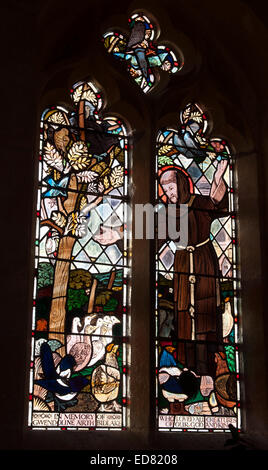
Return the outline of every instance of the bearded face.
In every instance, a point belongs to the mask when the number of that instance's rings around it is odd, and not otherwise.
[[[189,180],[186,174],[176,169],[172,168],[163,172],[160,178],[160,183],[163,191],[166,196],[169,203],[174,204],[185,204],[189,199],[191,194]]]
[[[177,203],[178,199],[178,192],[177,183],[171,182],[170,183],[162,185],[164,191],[170,203],[174,204]]]
[[[178,187],[177,182],[176,173],[174,170],[170,170],[163,173],[160,179],[160,182],[162,186],[163,190],[167,197],[169,202],[173,204],[177,203],[178,199]]]

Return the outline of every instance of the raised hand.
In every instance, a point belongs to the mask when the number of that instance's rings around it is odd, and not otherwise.
[[[214,179],[217,186],[218,185],[220,180],[225,172],[228,164],[228,161],[225,159],[221,159],[223,160],[218,161],[217,168],[214,175]]]

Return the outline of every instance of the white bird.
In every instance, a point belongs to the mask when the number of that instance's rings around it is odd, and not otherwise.
[[[87,326],[85,329],[86,334],[91,334],[92,342],[92,346],[93,350],[91,359],[88,365],[89,366],[93,365],[104,357],[105,353],[105,349],[108,344],[112,342],[112,331],[113,325],[121,322],[114,316],[109,316],[107,315],[103,318],[99,317],[96,322],[96,325],[94,325],[95,321],[92,322],[93,324]]]
[[[120,373],[117,360],[118,348],[119,346],[112,343],[107,346],[105,360],[104,364],[97,367],[93,372],[91,380],[91,388],[93,396],[101,403],[111,402],[117,398],[119,392],[120,380]]]
[[[223,338],[227,338],[230,333],[233,327],[234,321],[231,310],[231,305],[230,301],[226,299],[225,304],[225,310],[223,314],[222,315],[222,322],[223,334]]]
[[[120,321],[117,317],[113,316],[106,315],[103,319],[103,323],[101,327],[100,334],[102,336],[112,337],[112,331],[113,327],[116,323],[120,323]],[[108,338],[107,338],[108,340],[110,339]],[[106,344],[108,344],[107,342]]]
[[[55,259],[55,253],[57,253],[59,242],[59,236],[57,231],[53,230],[51,236],[47,236],[45,247],[46,253],[52,264],[54,264],[56,260]]]
[[[105,354],[106,351],[105,346],[105,345],[100,339],[95,341],[93,339],[92,344],[92,356],[87,366],[89,367],[93,365],[103,358]]]
[[[93,318],[90,324],[86,325],[84,330],[86,334],[90,334],[94,336],[94,339],[92,338],[95,341],[99,339],[103,339],[103,341],[106,345],[110,343],[110,339],[112,336],[112,331],[113,327],[116,323],[120,323],[120,319],[119,321],[116,316],[105,315],[104,317],[100,316]],[[107,338],[102,338],[105,337]]]
[[[72,324],[72,335],[67,336],[67,352],[74,355],[75,359],[80,363],[75,366],[76,371],[80,370],[84,367],[89,367],[93,365],[103,358],[106,351],[106,347],[112,340],[112,331],[113,325],[120,322],[120,320],[114,316],[95,314],[93,313],[81,319],[78,317],[74,317]],[[86,357],[89,358],[87,363],[85,364]],[[91,346],[91,353],[89,349],[89,343]]]
[[[85,331],[88,325],[91,325],[93,319],[97,317],[97,314],[90,314],[81,319],[78,317],[74,317],[72,323],[72,333],[86,334],[90,334]]]
[[[85,334],[91,335],[94,334],[94,340],[98,340],[100,335],[101,335],[101,330],[103,323],[104,320],[102,316],[99,316],[95,315],[91,322],[86,325],[84,329]]]

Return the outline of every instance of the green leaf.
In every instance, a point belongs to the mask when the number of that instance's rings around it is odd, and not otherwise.
[[[39,263],[38,270],[38,288],[43,287],[54,284],[53,283],[54,273],[54,269],[53,267],[50,263],[42,262],[43,263]]]
[[[165,156],[159,156],[158,159],[158,163],[159,167],[166,166],[164,165],[169,165],[173,164],[173,160],[169,157]]]
[[[234,372],[236,371],[235,360],[235,348],[231,345],[227,345],[226,347],[225,345],[225,350],[226,354],[227,364],[230,371],[230,372]]]
[[[115,311],[116,308],[118,304],[118,302],[115,298],[111,298],[103,308],[104,311],[106,312],[110,312]]]
[[[82,308],[88,301],[88,297],[83,289],[68,289],[68,298],[67,302],[68,310],[70,311],[74,309],[75,308]]]

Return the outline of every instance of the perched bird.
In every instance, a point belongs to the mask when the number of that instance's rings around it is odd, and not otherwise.
[[[233,408],[236,404],[237,395],[236,392],[236,378],[234,373],[230,372],[227,364],[226,357],[225,353],[221,352],[215,354],[215,360],[217,365],[216,369],[215,390],[216,401],[225,407],[229,408]]]
[[[78,362],[76,366],[76,371],[80,370],[85,367],[89,367],[93,365],[104,357],[106,350],[106,346],[111,343],[113,334],[112,330],[114,325],[121,322],[115,316],[105,315],[105,316],[93,313],[81,319],[78,317],[74,317],[72,324],[72,335],[69,336],[70,340],[67,336],[67,352],[71,354],[78,353],[74,357]],[[80,343],[88,344],[91,342],[92,349],[91,353],[86,347],[82,348],[82,345],[76,346],[75,350],[70,350],[69,345]],[[88,352],[90,356],[81,362],[82,356],[79,351]]]
[[[72,333],[81,334],[85,334],[85,330],[88,325],[91,325],[92,321],[97,317],[97,314],[91,314],[86,316],[81,319],[78,317],[74,317],[72,323]]]
[[[148,64],[146,58],[146,50],[149,45],[146,39],[146,34],[147,26],[144,21],[135,21],[133,26],[131,32],[127,45],[126,50],[129,51],[133,51],[140,69],[146,80],[148,80]]]
[[[114,316],[105,315],[104,318],[98,317],[96,323],[96,327],[94,330],[94,324],[91,325],[91,330],[89,330],[90,327],[86,327],[85,332],[91,331],[92,337],[92,346],[93,350],[91,359],[87,366],[91,366],[104,357],[105,353],[105,349],[108,344],[112,342],[112,331],[113,325],[121,322]]]
[[[222,315],[222,322],[223,334],[223,338],[227,338],[230,333],[232,330],[234,323],[234,321],[231,310],[231,304],[228,297],[225,300],[225,309],[223,314]]]
[[[46,389],[53,397],[55,404],[55,411],[63,409],[70,404],[75,397],[89,382],[86,378],[81,376],[71,377],[75,364],[75,360],[73,356],[68,354],[62,358],[56,368],[55,366],[50,346],[46,342],[41,345],[40,354],[43,376],[43,378],[34,381],[34,383]]]
[[[106,315],[104,316],[95,314],[91,319],[90,323],[87,324],[83,330],[85,334],[89,335],[93,335],[95,341],[101,338],[102,338],[105,346],[111,342],[111,338],[113,334],[112,329],[115,324],[121,322],[115,316],[111,315]],[[102,337],[107,337],[103,339]]]
[[[99,338],[100,333],[101,335],[101,330],[103,323],[103,317],[104,316],[95,314],[96,315],[92,316],[91,321],[85,325],[84,332],[84,333],[88,335],[93,335],[94,333],[94,340],[100,339]]]
[[[97,363],[98,361],[103,359],[104,356],[106,351],[105,344],[99,339],[97,340],[93,340],[92,343],[92,356],[88,364],[88,367],[90,367]]]
[[[112,343],[106,347],[106,352],[104,364],[98,366],[93,372],[91,379],[91,388],[92,394],[97,401],[101,403],[111,402],[117,398],[119,392],[120,380],[120,373],[117,358],[118,350],[119,346]]]
[[[159,328],[159,335],[162,337],[170,337],[171,333],[174,329],[174,323],[173,325],[174,319],[174,312],[171,310],[164,309],[160,309],[159,316],[160,321],[158,322],[160,323]]]
[[[173,142],[175,146],[179,151],[183,155],[187,158],[192,159],[197,162],[201,162],[205,159],[207,155],[205,150],[201,149],[195,140],[193,135],[187,130],[183,129],[178,133],[174,134]]]
[[[100,336],[105,336],[107,337],[107,341],[110,342],[109,337],[112,337],[113,332],[112,332],[114,324],[120,323],[120,319],[119,321],[118,318],[113,315],[105,315],[103,319],[103,321],[102,325],[100,329]]]
[[[57,252],[59,243],[59,235],[57,231],[56,230],[52,230],[51,232],[51,236],[48,235],[46,241],[45,247],[46,253],[48,257],[51,261],[53,265],[56,261]]]
[[[141,45],[145,38],[146,27],[145,22],[140,20],[141,21],[135,21],[132,27],[131,33],[127,44],[127,50],[133,49],[133,48]]]

